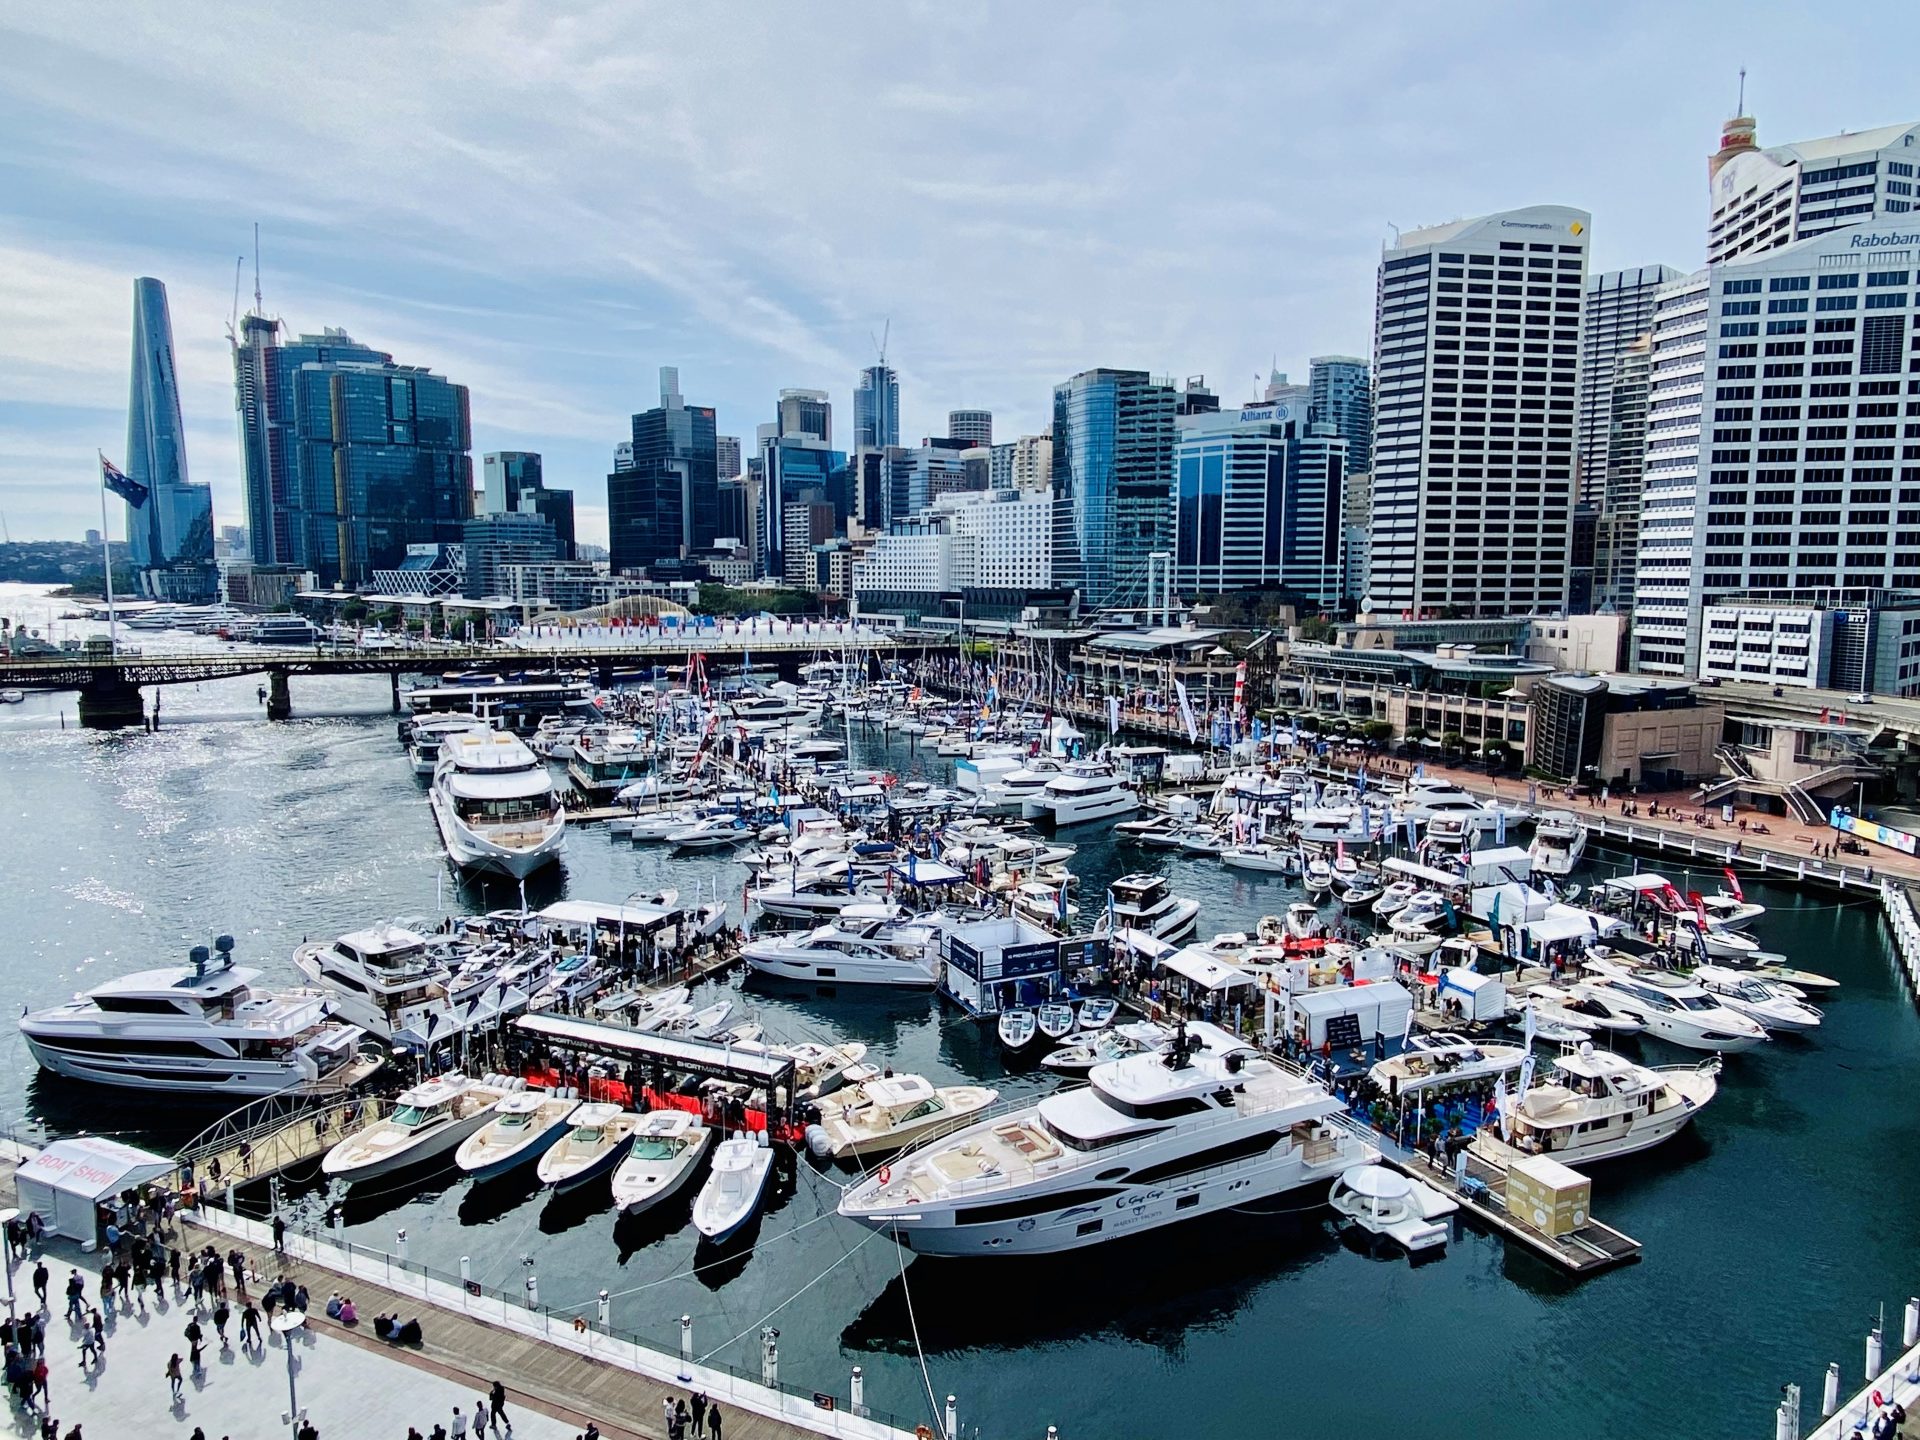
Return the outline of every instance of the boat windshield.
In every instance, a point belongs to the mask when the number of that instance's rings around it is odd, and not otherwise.
[[[502,1130],[508,1130],[527,1127],[533,1119],[531,1112],[509,1112],[499,1117],[499,1125]]]
[[[637,1160],[648,1161],[665,1161],[674,1158],[679,1152],[685,1142],[657,1137],[640,1140],[631,1152],[631,1157]]]
[[[405,1128],[414,1128],[437,1116],[439,1112],[436,1108],[411,1104],[403,1104],[397,1108],[392,1117],[393,1124]]]
[[[1159,1133],[1165,1126],[1146,1129],[1122,1130],[1091,1137],[1077,1135],[1054,1124],[1043,1114],[1038,1117],[1040,1124],[1048,1134],[1065,1146],[1080,1152],[1091,1152],[1128,1142],[1143,1139]]]
[[[590,1145],[599,1143],[604,1135],[604,1128],[599,1126],[581,1127],[575,1129],[572,1136],[573,1143]]]

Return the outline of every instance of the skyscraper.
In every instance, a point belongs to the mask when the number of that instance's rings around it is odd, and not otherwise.
[[[948,423],[948,438],[963,442],[969,446],[992,446],[992,412],[984,409],[957,409],[949,412]]]
[[[1058,584],[1079,588],[1084,606],[1099,607],[1145,597],[1148,555],[1165,548],[1171,536],[1171,486],[1175,412],[1180,400],[1170,379],[1156,379],[1143,372],[1095,368],[1055,387],[1053,429],[1054,569]]]
[[[848,473],[846,456],[810,433],[772,436],[763,454],[766,478],[762,499],[766,573],[781,576],[795,560],[790,560],[785,522],[794,505],[829,504],[838,515],[844,515],[853,503],[852,480]],[[795,546],[795,554],[830,537],[810,531],[802,546]]]
[[[1611,392],[1620,356],[1643,338],[1651,335],[1656,297],[1661,288],[1683,277],[1681,272],[1664,264],[1590,275],[1586,289],[1582,365],[1579,386],[1579,423],[1576,451],[1579,500],[1598,505],[1607,475],[1614,406]]]
[[[1373,401],[1370,366],[1363,358],[1339,355],[1314,357],[1310,362],[1311,419],[1331,425],[1345,443],[1345,462],[1350,473],[1363,474],[1371,472],[1373,429]]]
[[[1639,336],[1615,357],[1611,374],[1605,467],[1594,506],[1596,512],[1593,601],[1597,608],[1618,613],[1631,612],[1635,588],[1635,572],[1648,446],[1652,375],[1652,334]]]
[[[900,444],[898,376],[890,367],[880,364],[864,369],[854,396],[855,448],[882,449]]]
[[[302,487],[295,383],[304,365],[327,367],[350,363],[391,365],[391,355],[355,343],[343,330],[329,329],[282,343],[282,322],[252,311],[241,320],[240,335],[233,347],[249,544],[255,565],[310,567],[309,491]],[[331,479],[315,474],[312,481],[332,494]]]
[[[1724,123],[1719,149],[1709,160],[1710,206],[1707,257],[1709,264],[1756,254],[1869,218],[1886,219],[1913,213],[1916,164],[1920,164],[1920,124],[1908,123],[1760,149],[1755,119],[1742,115]]]
[[[215,582],[211,489],[189,482],[166,286],[157,279],[142,277],[135,280],[128,429],[124,474],[149,492],[143,506],[126,508],[129,559],[141,572],[145,593],[170,599],[210,596]]]
[[[823,391],[799,389],[783,389],[779,395],[776,424],[779,436],[810,436],[830,447],[832,442],[831,407],[828,395]]]
[[[467,520],[462,530],[465,559],[464,593],[467,599],[480,599],[509,594],[505,566],[564,559],[553,525],[544,517],[536,513],[490,512]]]
[[[686,405],[680,394],[676,367],[660,368],[660,406],[632,417],[632,467],[607,476],[611,566],[615,572],[635,571],[662,560],[678,559],[712,545],[717,536],[719,509],[715,412],[712,407]]]
[[[1186,596],[1286,587],[1321,607],[1338,607],[1344,589],[1342,491],[1346,443],[1332,425],[1310,419],[1309,404],[1299,401],[1258,404],[1224,412],[1179,416],[1175,422],[1173,551],[1175,588]]]
[[[1862,655],[1876,645],[1876,617],[1889,606],[1887,593],[1920,591],[1920,446],[1902,445],[1904,412],[1920,356],[1911,347],[1920,325],[1914,278],[1920,271],[1920,218],[1895,223],[1873,215],[1850,226],[1718,264],[1663,293],[1654,339],[1653,421],[1639,552],[1634,634],[1635,665],[1654,671],[1690,675],[1717,667],[1736,674],[1736,637],[1702,651],[1703,612],[1731,598],[1855,612],[1847,644]],[[1856,654],[1844,670],[1864,687],[1876,669]]]
[[[716,435],[716,472],[721,480],[736,479],[742,472],[742,452],[740,436]]]
[[[1585,211],[1541,205],[1411,232],[1385,250],[1379,270],[1374,351],[1376,394],[1369,590],[1376,609],[1420,614],[1451,612],[1472,616],[1559,612],[1567,602],[1581,328],[1589,228]]]
[[[547,488],[543,481],[541,455],[531,452],[491,452],[482,457],[482,499],[478,513],[485,515],[512,514],[532,514],[546,519],[553,529],[557,553],[553,558],[570,561],[576,557],[573,493],[569,490]]]

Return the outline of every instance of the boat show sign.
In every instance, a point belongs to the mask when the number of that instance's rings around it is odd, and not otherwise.
[[[1830,814],[1831,828],[1895,849],[1909,856],[1920,852],[1920,837],[1860,817],[1836,808]]]

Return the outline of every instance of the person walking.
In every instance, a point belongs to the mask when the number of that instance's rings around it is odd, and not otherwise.
[[[77,1321],[84,1318],[83,1298],[84,1294],[84,1282],[77,1268],[71,1270],[66,1286],[67,1305],[66,1314],[69,1319]]]
[[[451,1433],[452,1440],[466,1440],[468,1429],[468,1419],[459,1404],[453,1406]]]
[[[503,1427],[509,1435],[512,1431],[512,1423],[506,1412],[506,1390],[501,1380],[495,1379],[492,1383],[489,1394],[489,1406],[496,1433]]]
[[[79,1368],[84,1373],[89,1369],[90,1363],[97,1363],[100,1357],[93,1332],[90,1326],[83,1325],[80,1341]]]
[[[165,1373],[170,1386],[173,1401],[177,1404],[183,1400],[183,1381],[181,1356],[174,1352],[167,1363]]]
[[[204,1333],[197,1319],[190,1319],[183,1331],[184,1338],[188,1341],[190,1348],[190,1368],[196,1374],[202,1370],[202,1342]]]
[[[42,1260],[36,1264],[33,1274],[33,1287],[41,1310],[47,1309],[50,1274],[46,1263]]]
[[[86,1328],[90,1331],[98,1357],[104,1358],[104,1346],[105,1342],[103,1317],[100,1311],[96,1309],[90,1313]]]
[[[212,1317],[221,1350],[225,1352],[229,1347],[226,1329],[231,1314],[230,1307],[223,1296],[217,1301]]]
[[[284,1242],[286,1230],[286,1224],[283,1217],[277,1214],[273,1217],[272,1226],[273,1248],[276,1253],[285,1254]]]
[[[50,1412],[49,1371],[45,1355],[41,1353],[36,1357],[31,1374],[29,1403],[39,1403]]]
[[[722,1424],[720,1408],[716,1405],[712,1405],[707,1414],[708,1433],[711,1440],[722,1440]]]
[[[262,1333],[260,1313],[250,1298],[242,1309],[240,1327],[241,1344],[243,1348],[261,1343]]]
[[[477,1398],[472,1410],[472,1434],[478,1440],[485,1435],[487,1424],[487,1418],[486,1397],[483,1395]]]

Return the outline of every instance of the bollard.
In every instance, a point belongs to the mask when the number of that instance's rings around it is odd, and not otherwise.
[[[779,1383],[778,1343],[779,1332],[777,1328],[769,1326],[763,1329],[762,1384],[768,1388],[777,1390]]]
[[[1782,1386],[1783,1397],[1777,1410],[1776,1423],[1776,1440],[1799,1440],[1800,1424],[1800,1388],[1796,1383]]]
[[[470,1256],[462,1255],[459,1261],[460,1277],[463,1287],[471,1282],[471,1265]]]
[[[1057,1427],[1050,1425],[1047,1428],[1047,1440],[1059,1440]]]
[[[1840,1367],[1838,1362],[1831,1362],[1827,1368],[1823,1384],[1822,1411],[1823,1418],[1832,1416],[1839,1408]]]
[[[690,1315],[684,1314],[680,1318],[680,1351],[681,1363],[677,1378],[684,1383],[691,1380],[691,1371],[693,1350],[692,1329],[692,1320]]]
[[[526,1306],[530,1309],[538,1308],[539,1303],[537,1275],[529,1273],[525,1281]]]
[[[597,1303],[599,1323],[603,1329],[610,1329],[610,1295],[607,1290],[603,1289],[598,1292]]]
[[[862,1367],[856,1365],[852,1368],[850,1386],[850,1407],[855,1417],[864,1417],[866,1413],[864,1398],[864,1377]]]
[[[945,1425],[947,1440],[958,1440],[957,1415],[957,1401],[954,1395],[950,1394],[946,1397],[945,1412]]]
[[[227,1188],[224,1196],[227,1212],[232,1217],[236,1212],[235,1186],[230,1184]]]
[[[1866,1339],[1865,1354],[1865,1380],[1871,1384],[1883,1371],[1884,1343],[1882,1329],[1877,1325],[1870,1330]]]
[[[404,1266],[408,1256],[408,1234],[405,1228],[399,1228],[396,1233],[397,1253],[399,1258]]]

